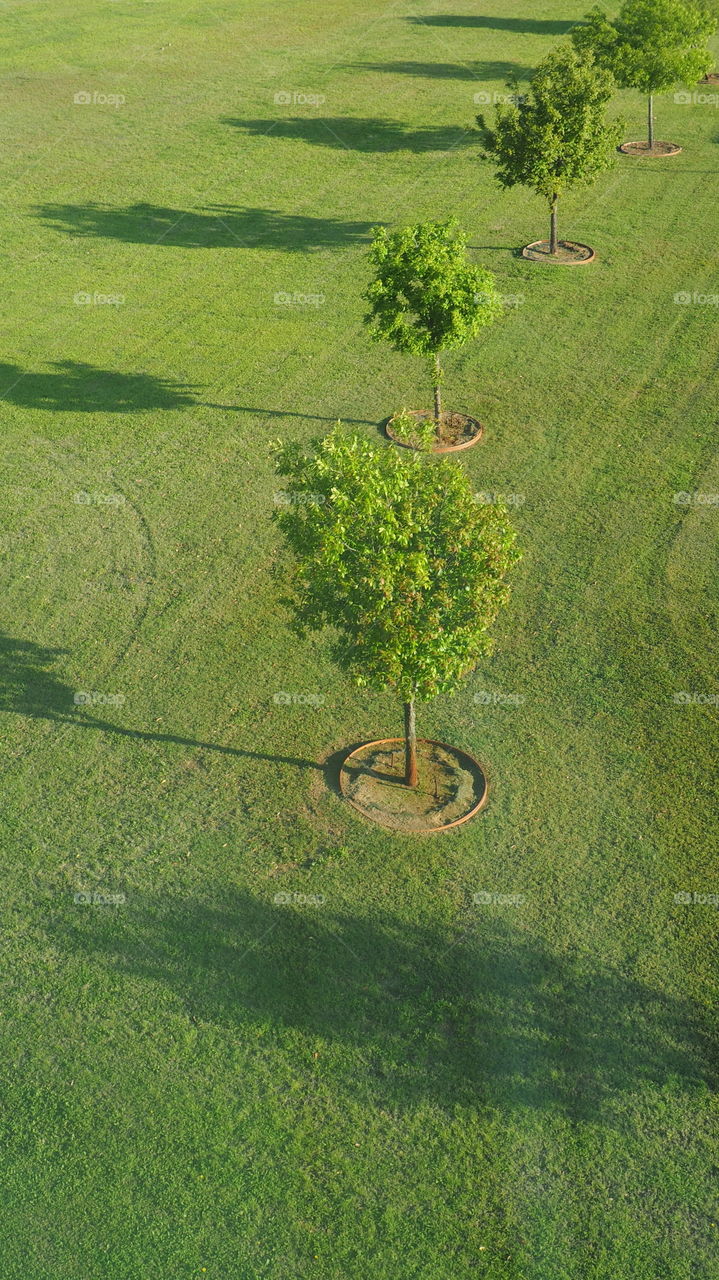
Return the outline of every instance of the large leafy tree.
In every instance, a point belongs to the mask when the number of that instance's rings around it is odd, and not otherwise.
[[[484,158],[492,158],[497,164],[496,178],[503,187],[526,185],[548,201],[550,211],[550,248],[552,255],[558,252],[557,210],[561,196],[575,186],[588,184],[613,164],[622,129],[621,122],[606,122],[605,110],[614,90],[614,81],[609,71],[596,66],[591,53],[580,53],[567,45],[558,47],[539,65],[531,80],[528,92],[517,99],[497,107],[494,128],[489,128],[483,116],[476,117],[485,146]]]
[[[718,25],[714,0],[700,0],[696,3],[684,3],[680,0],[626,0],[616,19],[611,20],[599,6],[587,14],[583,24],[573,29],[571,39],[579,51],[591,51],[598,63],[612,73],[621,87],[637,89],[648,96],[648,148],[654,147],[654,95],[668,90],[680,83],[693,84],[710,70],[713,60],[706,43]]]
[[[285,480],[289,502],[274,515],[292,553],[289,598],[299,633],[333,628],[336,659],[360,686],[393,690],[404,705],[407,786],[417,786],[415,705],[450,691],[493,647],[488,630],[508,596],[507,573],[517,558],[515,535],[503,506],[477,504],[464,471],[448,461],[427,461],[375,445],[339,425],[307,453],[299,446],[278,446],[277,471]]]
[[[460,347],[501,314],[502,305],[493,274],[469,262],[466,251],[466,237],[454,219],[443,222],[427,222],[392,231],[382,227],[375,229],[370,255],[378,273],[365,294],[371,309],[366,317],[373,339],[389,341],[397,351],[429,357],[431,362],[435,420],[438,433],[442,416],[441,387],[443,376],[441,357],[443,351]]]

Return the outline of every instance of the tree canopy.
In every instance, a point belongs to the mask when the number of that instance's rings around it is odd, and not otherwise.
[[[538,67],[531,80],[528,92],[518,100],[497,106],[494,127],[490,129],[482,115],[477,118],[485,146],[485,156],[497,162],[496,178],[503,187],[526,185],[551,202],[576,185],[588,183],[613,164],[622,129],[620,122],[606,122],[605,109],[614,91],[614,81],[610,71],[596,65],[591,52],[580,52],[568,44],[555,48]]]
[[[616,19],[610,20],[604,10],[597,6],[587,14],[583,23],[572,30],[571,38],[578,51],[591,51],[599,64],[610,71],[621,86],[635,88],[646,94],[654,94],[668,90],[678,83],[693,84],[709,71],[714,60],[706,46],[717,25],[717,14],[714,0],[700,0],[696,3],[684,3],[680,0],[626,0]]]
[[[277,472],[286,479],[288,503],[274,516],[292,553],[289,599],[299,633],[333,628],[335,657],[360,686],[394,690],[403,702],[424,701],[450,691],[492,649],[488,630],[508,596],[506,575],[518,557],[513,530],[503,506],[477,504],[464,471],[448,461],[427,461],[371,442],[338,426],[306,452],[298,445],[278,446]]]
[[[383,227],[376,228],[370,254],[378,272],[364,295],[371,305],[366,319],[376,340],[387,340],[396,350],[417,355],[433,356],[442,351],[461,346],[502,313],[502,305],[492,273],[470,262],[466,252],[467,238],[454,219],[441,222],[426,222],[391,231]]]

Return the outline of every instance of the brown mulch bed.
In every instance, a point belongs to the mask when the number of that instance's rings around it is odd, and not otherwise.
[[[619,149],[623,154],[639,156],[645,158],[660,158],[679,154],[683,149],[676,144],[656,139],[651,149],[647,141],[629,142],[621,145]]]
[[[415,790],[404,785],[405,756],[403,739],[365,744],[350,755],[343,764],[340,775],[341,792],[364,817],[382,826],[401,832],[419,834],[437,832],[465,821],[478,812],[486,799],[487,785],[483,771],[472,757],[456,748],[427,740],[417,741],[419,784]]]
[[[431,452],[448,452],[454,449],[466,448],[478,441],[483,433],[483,426],[477,419],[461,413],[446,411],[441,414],[439,435]],[[420,446],[404,440],[399,440],[392,431],[392,418],[385,425],[385,433],[395,443],[406,448],[419,448]],[[411,416],[420,421],[433,421],[435,415],[429,410],[410,410]]]
[[[524,257],[532,261],[560,265],[572,265],[587,264],[593,261],[596,255],[594,250],[589,246],[576,242],[560,241],[558,245],[558,251],[555,255],[550,252],[550,241],[540,241],[527,246],[522,251]]]

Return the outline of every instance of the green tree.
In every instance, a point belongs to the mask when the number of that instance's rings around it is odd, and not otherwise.
[[[597,63],[611,72],[621,87],[637,89],[648,96],[648,148],[654,147],[654,96],[680,83],[694,84],[711,69],[713,58],[705,45],[718,24],[713,0],[685,4],[678,0],[627,0],[615,20],[610,20],[600,7],[596,7],[587,14],[583,24],[573,29],[571,38],[578,51],[592,51]]]
[[[548,201],[550,212],[550,252],[558,253],[557,209],[561,196],[574,186],[588,184],[613,164],[622,129],[621,122],[606,122],[605,109],[613,93],[614,81],[609,72],[595,65],[592,54],[578,52],[567,45],[558,47],[539,65],[531,80],[528,93],[497,107],[494,128],[488,128],[484,116],[476,117],[485,148],[484,157],[493,159],[497,165],[497,180],[503,188],[526,185]]]
[[[465,234],[451,218],[444,222],[426,222],[389,232],[383,227],[375,228],[370,255],[378,273],[364,295],[371,308],[365,319],[375,340],[388,340],[397,351],[431,357],[435,423],[439,435],[442,413],[441,386],[443,375],[440,353],[463,345],[503,313],[493,274],[472,263],[467,259]]]
[[[305,452],[300,445],[277,446],[277,471],[286,481],[287,503],[273,515],[292,553],[287,600],[294,612],[294,627],[301,635],[328,627],[334,629],[334,656],[359,686],[394,690],[404,706],[407,786],[417,786],[415,705],[452,690],[493,647],[488,630],[508,596],[507,573],[518,557],[514,532],[501,505],[480,505],[474,500],[465,472],[448,461],[430,461],[376,445],[339,425]]]

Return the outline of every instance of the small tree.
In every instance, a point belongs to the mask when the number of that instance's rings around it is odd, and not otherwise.
[[[560,197],[575,185],[587,185],[613,164],[622,129],[621,122],[605,122],[605,108],[613,93],[614,83],[610,73],[596,66],[591,54],[579,54],[570,46],[561,46],[552,52],[538,67],[531,80],[528,94],[497,107],[494,129],[487,128],[484,116],[476,117],[485,145],[485,156],[497,162],[497,179],[504,188],[527,185],[548,201],[550,212],[550,253],[558,253],[557,209]]]
[[[470,263],[466,255],[466,236],[452,219],[445,222],[428,222],[389,232],[383,227],[375,228],[370,256],[377,269],[377,276],[365,293],[371,309],[366,319],[374,339],[389,341],[396,351],[431,357],[435,425],[439,435],[442,412],[441,387],[443,376],[441,352],[462,346],[502,313],[502,305],[492,273]]]
[[[407,786],[417,786],[415,704],[452,690],[492,647],[487,631],[509,594],[504,576],[518,558],[514,534],[502,506],[475,503],[464,471],[447,461],[427,463],[418,455],[401,454],[344,431],[340,424],[305,455],[300,446],[278,446],[277,472],[286,479],[287,506],[273,514],[293,554],[290,600],[299,634],[328,627],[335,629],[335,658],[360,686],[394,690],[404,705]]]
[[[591,51],[599,64],[612,72],[621,87],[637,89],[648,96],[648,149],[654,147],[654,94],[668,90],[680,83],[695,83],[711,69],[713,59],[705,44],[717,27],[717,16],[710,11],[709,0],[700,0],[701,5],[672,0],[627,0],[613,22],[600,7],[596,7],[587,15],[583,24],[573,29],[571,37],[576,48],[581,51]]]

